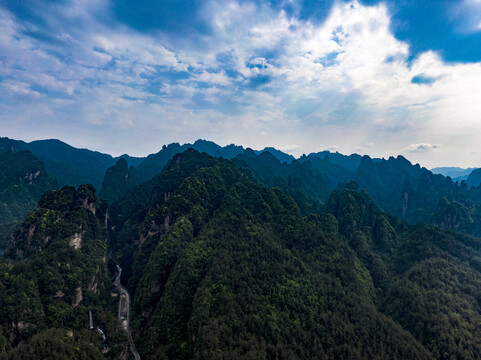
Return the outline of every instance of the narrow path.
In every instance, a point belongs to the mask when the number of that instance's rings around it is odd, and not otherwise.
[[[118,315],[121,322],[124,326],[127,333],[131,351],[133,355],[135,360],[141,360],[140,356],[136,350],[134,342],[132,336],[130,328],[130,295],[126,288],[121,284],[120,279],[121,274],[122,270],[120,266],[117,265],[118,274],[115,279],[114,284],[118,289],[120,294]]]

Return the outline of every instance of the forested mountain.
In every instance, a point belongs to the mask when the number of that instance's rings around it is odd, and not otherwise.
[[[10,234],[26,215],[36,207],[37,202],[43,193],[56,187],[56,182],[50,179],[42,162],[37,159],[33,154],[27,151],[13,152],[8,151],[6,152],[0,152],[0,249],[3,249],[10,238]]]
[[[349,181],[355,181],[361,189],[366,189],[375,202],[384,210],[391,213],[412,224],[421,223],[433,224],[442,228],[464,232],[471,235],[481,236],[481,229],[477,214],[481,213],[481,191],[476,188],[468,188],[464,182],[458,183],[447,177],[433,173],[425,168],[412,164],[402,156],[385,159],[373,159],[367,156],[362,157],[356,154],[348,156],[337,153],[324,152],[311,154],[289,162],[282,162],[273,155],[274,151],[259,152],[235,146],[235,151],[220,147],[210,142],[199,140],[192,147],[210,152],[215,157],[233,158],[236,165],[249,173],[259,185],[270,187],[279,187],[287,194],[294,198],[304,214],[322,209],[331,191]],[[110,202],[121,199],[130,188],[152,178],[154,172],[160,172],[171,158],[176,154],[192,145],[180,145],[175,143],[163,148],[159,153],[150,156],[136,168],[130,167],[122,161],[107,171],[100,196]],[[454,206],[446,207],[447,202]]]
[[[248,148],[242,155],[239,155],[233,160],[237,167],[249,174],[259,185],[269,187],[278,187],[294,198],[303,213],[314,212],[319,212],[323,204],[328,198],[330,190],[336,186],[330,183],[329,176],[315,169],[310,162],[302,162],[295,160],[290,163],[286,162],[282,163],[268,151],[258,154]]]
[[[270,153],[271,154],[278,159],[281,163],[285,162],[289,164],[295,160],[295,157],[289,154],[287,154],[279,150],[272,147],[266,147],[262,150],[258,150],[254,153],[259,154],[266,152]]]
[[[162,171],[168,162],[177,154],[185,151],[191,148],[214,157],[230,159],[242,154],[246,151],[242,146],[230,145],[222,147],[210,141],[200,139],[192,144],[183,144],[173,143],[168,145],[164,145],[160,151],[149,156],[137,166],[130,166],[127,178],[125,176],[127,172],[121,169],[129,166],[121,163],[108,169],[106,173],[100,194],[101,198],[109,200],[111,202],[118,200],[126,193],[126,191],[136,185],[140,184],[149,180]],[[274,148],[267,148],[262,151],[256,151],[248,150],[256,154],[267,152],[271,154],[279,161],[293,162],[294,158]]]
[[[335,164],[352,172],[356,171],[359,166],[361,162],[362,156],[357,154],[352,154],[348,156],[338,153],[340,152],[321,151],[321,152],[309,154],[307,157],[303,156],[303,158],[316,159],[326,160],[333,164]]]
[[[473,189],[413,164],[401,156],[382,160],[362,157],[354,169],[356,155],[331,162],[329,156],[303,156],[297,160],[281,162],[271,151],[258,152],[233,146],[224,148],[199,140],[195,146],[215,153],[216,157],[173,143],[135,167],[122,158],[106,172],[100,196],[109,202],[97,200],[93,185],[69,186],[43,194],[36,209],[24,219],[0,262],[0,358],[34,358],[48,349],[58,358],[128,359],[126,335],[116,318],[119,297],[111,296],[117,263],[123,268],[121,280],[131,294],[130,328],[142,359],[303,359],[307,358],[372,359],[476,359],[481,352],[481,240],[461,233],[481,236],[481,187]],[[35,195],[54,186],[41,162],[28,152],[6,152],[2,164],[31,162],[30,172],[18,177],[10,164],[0,179],[6,187],[25,187]],[[95,325],[104,330],[105,340],[95,331],[88,330],[88,311],[92,312]],[[142,176],[161,167],[162,171],[147,179]]]
[[[123,197],[129,189],[142,182],[141,179],[137,179],[137,172],[133,166],[129,168],[126,159],[119,159],[115,165],[107,169],[102,184],[101,190],[99,194],[99,198],[106,200],[111,203]]]
[[[192,150],[174,157],[162,174],[148,183],[137,204],[132,189],[111,215],[115,227],[112,246],[123,266],[133,269],[125,278],[134,297],[133,324],[139,352],[146,359],[218,358],[394,358],[476,358],[481,349],[477,336],[480,317],[481,276],[479,264],[481,244],[478,239],[447,233],[425,225],[412,227],[379,209],[366,193],[358,192],[356,183],[348,183],[346,188],[332,193],[322,214],[303,216],[294,200],[278,190],[258,187],[247,175],[227,160],[216,160]]]
[[[82,185],[77,190],[72,187],[65,187],[60,190],[47,192],[40,200],[37,209],[26,218],[5,253],[6,257],[0,261],[0,324],[1,328],[0,349],[4,358],[15,359],[41,358],[37,355],[52,352],[57,353],[58,358],[99,359],[104,358],[101,352],[102,344],[111,346],[110,357],[115,358],[125,350],[126,337],[115,317],[114,307],[110,308],[110,281],[107,269],[106,231],[103,222],[107,215],[106,209],[98,208],[94,188],[90,185]],[[105,340],[95,331],[88,331],[89,311],[93,314],[94,324],[105,330],[108,336]]]

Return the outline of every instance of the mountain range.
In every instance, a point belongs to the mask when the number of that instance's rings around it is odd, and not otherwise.
[[[27,359],[52,357],[59,359],[130,359],[129,333],[142,359],[334,359],[477,359],[481,351],[480,331],[481,317],[481,187],[432,172],[400,156],[383,159],[327,152],[304,155],[297,159],[272,148],[256,151],[233,145],[223,147],[201,139],[192,144],[170,144],[146,158],[116,157],[71,147],[55,140],[26,143],[3,138],[0,160],[0,200],[3,212],[2,237],[5,252],[0,261],[0,359]],[[112,283],[117,276],[125,291]],[[79,179],[93,180],[79,186]]]

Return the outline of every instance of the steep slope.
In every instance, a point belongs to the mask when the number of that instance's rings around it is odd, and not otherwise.
[[[250,174],[253,179],[260,185],[270,187],[279,187],[287,194],[294,198],[303,213],[318,212],[322,209],[322,205],[327,198],[331,189],[328,176],[313,168],[310,162],[300,162],[295,160],[290,163],[286,162],[282,163],[273,155],[269,152],[264,152],[256,155],[254,151],[247,149],[242,155],[238,155],[234,160],[234,164],[245,172]]]
[[[360,194],[352,190],[347,189],[332,194],[328,207],[338,217],[339,229],[370,273],[377,290],[377,302],[382,312],[410,333],[437,359],[448,359],[453,358],[474,359],[478,357],[481,349],[481,342],[478,335],[481,316],[480,296],[481,276],[479,262],[481,251],[481,243],[479,239],[449,232],[444,232],[426,225],[420,225],[412,227],[381,211],[370,201],[366,194]]]
[[[316,216],[302,217],[294,201],[277,190],[259,188],[228,161],[215,159],[190,151],[173,159],[153,188],[149,208],[139,228],[133,249],[135,253],[129,287],[134,295],[133,317],[138,349],[144,359],[175,358],[256,358],[350,358],[426,358],[430,355],[412,336],[378,310],[374,302],[375,292],[370,275],[337,231],[337,222],[333,216]]]
[[[110,281],[107,275],[105,230],[99,218],[104,219],[106,214],[100,212],[96,205],[95,189],[90,185],[82,185],[76,190],[72,187],[65,187],[60,190],[48,192],[42,197],[37,208],[25,220],[5,253],[8,258],[0,260],[0,308],[2,312],[0,319],[2,333],[6,340],[4,351],[13,348],[8,354],[7,358],[18,358],[22,354],[27,354],[42,346],[54,346],[65,357],[79,345],[97,358],[104,358],[99,350],[102,346],[102,337],[95,331],[88,331],[89,310],[92,312],[95,326],[100,326],[107,336],[106,340],[112,349],[111,356],[124,348],[115,349],[119,341],[126,341],[115,317],[107,311],[110,300]],[[67,330],[72,332],[72,339],[67,341],[73,347],[57,344],[55,339],[47,340],[48,335],[47,329],[57,329],[65,336]],[[89,349],[89,343],[96,343],[97,349]],[[45,340],[54,342],[49,345],[41,345]]]
[[[16,153],[9,151],[0,154],[0,249],[4,248],[9,240],[12,232],[28,213],[34,209],[38,201],[43,193],[56,187],[56,182],[50,179],[42,162],[37,159],[33,154],[27,151],[21,151]]]
[[[312,168],[317,170],[321,173],[326,175],[329,180],[329,189],[331,190],[337,187],[339,183],[345,182],[354,178],[354,171],[350,171],[350,167],[348,162],[343,165],[348,166],[348,168],[331,161],[328,155],[323,158],[317,156],[313,156],[312,154],[308,156],[301,156],[298,161],[303,164],[311,164]],[[354,155],[351,155],[352,158]]]
[[[99,196],[103,199],[113,202],[121,199],[126,192],[133,187],[149,180],[162,171],[169,161],[177,154],[185,151],[190,148],[217,158],[232,159],[237,156],[243,154],[246,150],[241,146],[237,146],[232,144],[223,147],[218,145],[213,142],[199,139],[192,144],[187,143],[182,145],[175,143],[164,145],[158,153],[150,155],[136,167],[131,167],[125,172],[126,165],[121,163],[108,169],[105,175],[101,190]],[[268,152],[281,161],[293,162],[294,158],[274,148],[267,148],[262,151],[255,151],[254,153],[259,154]]]
[[[472,171],[467,178],[466,182],[469,187],[473,187],[471,186],[478,187],[481,183],[481,169],[476,169]]]
[[[365,155],[356,173],[354,180],[358,183],[360,188],[365,188],[377,204],[385,210],[411,223],[430,223],[432,214],[443,196],[450,198],[454,196],[458,188],[452,180],[441,175],[435,175],[425,168],[421,168],[418,164],[412,165],[408,160],[401,156],[391,157],[387,160],[375,162]]]
[[[137,176],[137,172],[132,165],[129,169],[127,160],[122,158],[118,160],[115,165],[107,169],[102,182],[101,190],[99,193],[99,198],[106,200],[111,203],[123,197],[129,189],[142,182]]]

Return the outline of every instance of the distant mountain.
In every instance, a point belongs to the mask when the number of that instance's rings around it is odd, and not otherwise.
[[[287,154],[279,150],[272,147],[266,147],[262,150],[256,150],[255,153],[259,155],[260,154],[264,152],[268,152],[278,159],[281,163],[286,162],[289,164],[295,160],[295,157],[289,154]]]
[[[425,168],[420,167],[419,164],[413,165],[404,156],[391,157],[387,160],[375,162],[367,156],[364,156],[354,179],[358,184],[360,188],[364,188],[381,208],[411,223],[430,223],[432,214],[443,196],[450,198],[455,194],[458,188],[452,180],[441,175],[436,175]]]
[[[49,177],[43,163],[30,152],[26,151],[13,152],[9,151],[5,152],[0,152],[0,249],[4,248],[10,239],[10,235],[17,225],[23,220],[26,215],[36,207],[37,202],[45,191],[53,189],[57,187],[57,183]]]
[[[125,159],[130,166],[138,166],[141,162],[145,160],[145,157],[133,157],[127,154],[123,154],[123,155],[116,157],[113,158],[116,163],[119,159]]]
[[[43,162],[51,177],[55,178],[60,186],[67,185],[78,186],[85,183],[93,184],[95,187],[100,188],[103,177],[107,168],[114,165],[117,160],[110,155],[85,149],[79,149],[71,146],[59,140],[40,140],[27,143],[23,141],[15,140],[7,138],[0,138],[0,150],[7,151],[14,151],[27,150],[32,152],[37,158]],[[138,163],[143,159],[122,155],[133,163]]]
[[[447,176],[451,177],[454,181],[459,181],[466,180],[471,172],[477,168],[465,168],[467,169],[456,167],[437,167],[430,170],[435,174],[440,174],[447,177]]]
[[[279,187],[287,194],[294,198],[303,213],[317,212],[321,209],[323,204],[327,199],[331,188],[328,176],[313,168],[311,162],[302,162],[295,160],[289,163],[282,162],[269,151],[260,152],[257,154],[252,149],[248,149],[242,154],[233,159],[234,164],[242,170],[251,169],[249,173],[258,185],[269,187]]]
[[[330,163],[338,165],[342,167],[351,171],[356,171],[359,166],[361,162],[362,156],[357,154],[352,154],[348,156],[342,154],[338,152],[322,151],[317,153],[312,153],[307,156],[309,158],[321,159],[329,161]]]
[[[139,172],[133,166],[129,167],[126,159],[122,158],[117,161],[115,165],[107,169],[102,184],[101,190],[99,193],[99,198],[112,203],[125,195],[129,189],[140,183],[144,182],[144,178],[139,178]]]
[[[222,147],[210,141],[200,139],[191,144],[187,143],[182,145],[175,143],[164,145],[160,151],[154,154],[148,156],[136,166],[133,164],[126,164],[135,166],[128,169],[128,180],[119,178],[115,178],[119,173],[112,167],[107,170],[103,184],[117,184],[120,186],[112,186],[106,189],[102,184],[102,189],[99,194],[101,198],[109,200],[111,202],[120,199],[126,192],[129,189],[136,185],[140,184],[149,180],[162,171],[168,162],[173,156],[190,148],[217,158],[232,159],[237,156],[244,153],[245,149],[241,146],[237,146],[232,144]],[[261,151],[254,151],[258,154],[265,152],[269,153],[281,162],[286,162],[291,163],[294,159],[293,157],[273,148],[266,148]],[[121,172],[124,177],[127,173]]]
[[[470,187],[475,186],[473,187],[478,187],[481,183],[481,169],[474,169],[469,175],[466,180],[467,185]]]
[[[347,161],[341,161],[333,162],[330,157],[326,155],[324,157],[310,154],[312,155],[307,156],[303,155],[297,160],[301,163],[307,163],[311,164],[312,168],[317,170],[321,173],[326,175],[329,180],[329,189],[331,190],[337,187],[340,182],[343,182],[354,179],[355,170],[351,170],[352,166],[356,168],[360,165],[351,166],[354,165],[353,159],[356,159],[355,155],[347,156],[343,159]],[[338,160],[342,158],[339,156]]]
[[[165,146],[156,154],[151,155],[135,168],[123,163],[109,169],[106,174],[100,196],[113,202],[122,198],[128,190],[149,180],[162,170],[173,156],[190,147],[217,157],[227,158],[236,155],[233,162],[261,186],[281,188],[284,192],[294,198],[303,213],[316,212],[323,208],[330,192],[350,181],[355,181],[360,189],[366,189],[370,195],[381,208],[412,224],[419,223],[428,223],[473,235],[481,235],[481,229],[477,221],[477,215],[481,210],[481,196],[477,190],[469,190],[451,179],[412,164],[402,156],[379,159],[354,154],[347,156],[339,153],[323,152],[303,156],[296,160],[281,162],[287,158],[271,149],[263,152],[246,149],[231,146],[224,148],[206,140],[199,140],[192,144],[181,145],[176,143]],[[455,205],[446,208],[443,199]],[[457,215],[453,221],[448,220],[448,214]],[[455,212],[463,208],[467,208],[467,212]]]

